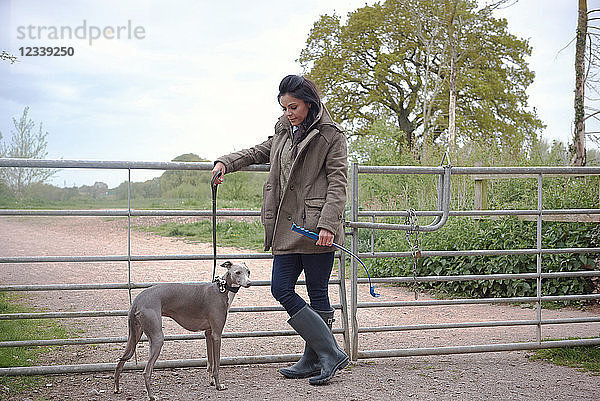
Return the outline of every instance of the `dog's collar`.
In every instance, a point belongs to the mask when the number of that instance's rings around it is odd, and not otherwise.
[[[226,284],[225,287],[226,290],[231,292],[236,293],[239,291],[240,287],[233,287]]]
[[[218,286],[219,290],[221,293],[225,293],[227,291],[234,292],[232,293],[236,293],[238,292],[240,287],[234,287],[227,284],[226,280],[220,277],[216,277],[213,282],[215,282]]]

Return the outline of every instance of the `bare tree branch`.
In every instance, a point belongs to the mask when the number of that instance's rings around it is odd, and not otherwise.
[[[5,60],[10,61],[11,64],[15,64],[14,63],[19,61],[17,57],[9,53],[4,50],[2,50],[2,52],[0,54],[0,60]]]
[[[487,12],[491,12],[497,9],[505,9],[512,6],[518,2],[520,0],[495,0],[497,1],[493,1],[489,4],[484,5],[484,7],[479,11]]]
[[[598,111],[597,111],[594,113],[589,115],[584,118],[584,121],[588,119],[589,118],[593,117],[596,118],[596,117],[593,116],[595,116],[599,114],[600,114],[600,110]]]
[[[576,39],[576,37],[573,37],[565,46],[558,51],[555,57],[555,61],[556,60],[558,56],[559,56],[561,52],[567,49]]]

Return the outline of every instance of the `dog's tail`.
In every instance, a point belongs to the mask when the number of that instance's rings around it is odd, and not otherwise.
[[[128,314],[128,339],[125,351],[123,355],[119,360],[124,361],[130,360],[136,350],[136,346],[140,339],[142,334],[141,325],[137,319],[134,311],[132,307]]]
[[[114,392],[117,393],[119,392],[119,378],[125,363],[128,360],[132,357],[135,351],[136,346],[140,339],[142,334],[142,330],[141,325],[135,316],[134,307],[132,307],[128,314],[128,339],[126,347],[123,356],[120,358],[115,370],[114,379]]]

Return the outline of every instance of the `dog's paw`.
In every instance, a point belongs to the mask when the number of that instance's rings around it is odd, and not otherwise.
[[[216,389],[220,391],[228,389],[227,388],[227,386],[223,384],[218,384],[217,386],[216,384]]]

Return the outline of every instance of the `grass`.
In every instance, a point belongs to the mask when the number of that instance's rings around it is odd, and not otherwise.
[[[217,241],[219,245],[243,248],[259,251],[263,251],[264,245],[264,230],[260,222],[243,222],[232,220],[226,220],[217,223]],[[191,223],[166,223],[159,226],[155,226],[137,227],[143,230],[151,232],[160,235],[170,237],[180,237],[189,241],[208,242],[212,242],[212,223],[208,220]]]
[[[12,341],[42,339],[63,338],[67,337],[67,332],[57,321],[45,319],[22,319],[18,320],[0,320],[0,341]],[[1,347],[0,352],[0,367],[31,366],[35,364],[41,354],[52,351],[52,347]],[[0,396],[6,391],[10,394],[17,394],[27,389],[40,384],[44,379],[40,377],[10,377],[0,377],[0,387],[4,386]],[[18,297],[14,295],[0,292],[0,313],[9,313],[32,312],[31,308],[24,307],[18,303]]]
[[[98,199],[88,198],[81,198],[65,200],[46,200],[30,198],[23,198],[21,199],[0,197],[0,209],[54,209],[58,210],[65,209],[127,209],[128,204],[127,199],[118,199],[111,197]],[[177,210],[194,209],[203,209],[207,210],[211,208],[212,204],[210,198],[169,198],[165,197],[157,198],[146,198],[140,197],[131,199],[131,208],[136,209],[173,209]],[[259,209],[261,205],[261,200],[253,197],[242,199],[218,199],[218,208]]]
[[[543,349],[537,350],[529,358],[532,360],[546,360],[556,365],[563,366],[573,367],[582,371],[591,372],[595,374],[600,374],[600,346],[574,346],[576,347]]]

